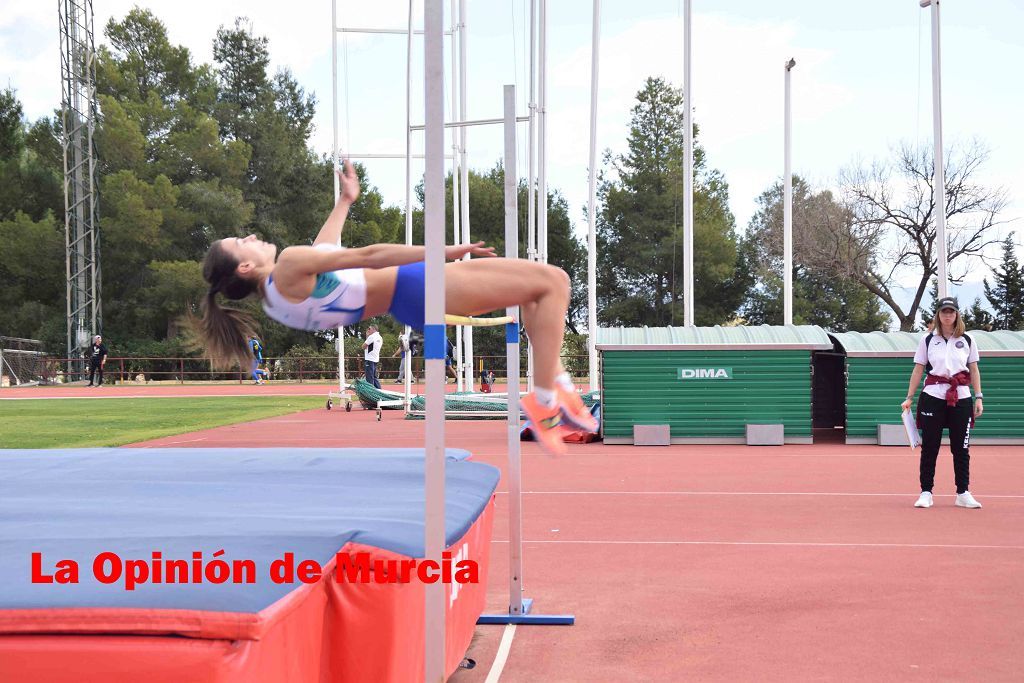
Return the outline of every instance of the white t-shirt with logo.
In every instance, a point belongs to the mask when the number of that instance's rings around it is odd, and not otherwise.
[[[378,332],[374,332],[365,339],[367,346],[364,352],[364,358],[366,361],[379,362],[380,354],[382,343],[382,337]]]
[[[931,364],[930,374],[945,377],[951,377],[963,371],[969,371],[968,364],[979,362],[979,355],[976,344],[970,343],[963,337],[951,337],[948,341],[939,334],[933,334],[923,336],[914,358],[915,363],[925,366]],[[936,398],[944,399],[949,387],[948,382],[924,386],[924,392]],[[971,391],[969,386],[962,385],[957,387],[958,400],[971,397]]]

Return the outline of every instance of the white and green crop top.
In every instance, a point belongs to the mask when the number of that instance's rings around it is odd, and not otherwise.
[[[263,307],[269,317],[289,327],[311,331],[323,330],[358,323],[362,318],[366,301],[366,283],[363,268],[354,268],[318,273],[312,294],[298,304],[286,300],[275,286],[272,275],[267,278]],[[329,251],[340,250],[338,246],[320,243],[313,248]]]

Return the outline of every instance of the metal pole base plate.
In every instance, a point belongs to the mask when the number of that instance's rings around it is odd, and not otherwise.
[[[576,622],[574,615],[568,614],[558,615],[530,614],[534,600],[527,598],[523,598],[523,613],[514,615],[511,611],[506,614],[483,614],[478,619],[477,624],[503,625],[512,624],[539,625],[572,625]]]

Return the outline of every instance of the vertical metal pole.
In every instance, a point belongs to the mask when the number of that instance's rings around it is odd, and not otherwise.
[[[791,139],[791,70],[795,64],[795,60],[791,59],[784,64],[785,71],[784,76],[785,87],[784,92],[784,325],[793,325],[793,287],[792,274],[793,268],[792,203]]]
[[[692,0],[684,0],[684,106],[685,110],[684,159],[684,268],[685,275],[684,288],[684,326],[694,326],[694,295],[693,212],[693,193],[694,189],[693,170],[693,109],[691,84],[692,76]]]
[[[467,80],[466,76],[467,56],[467,0],[459,0],[459,18],[458,25],[459,47],[459,121],[467,121]],[[462,241],[468,244],[471,240],[471,229],[469,217],[469,193],[467,155],[467,127],[459,127],[459,166],[462,180],[461,185],[460,202],[458,208],[462,215]],[[474,386],[473,349],[473,326],[464,326],[465,385],[467,389],[472,390]],[[463,258],[468,260],[472,257],[468,254]]]
[[[539,66],[539,118],[538,163],[539,169],[538,190],[539,194],[538,205],[538,244],[539,260],[545,264],[548,260],[548,251],[547,188],[546,184],[547,168],[547,131],[546,122],[547,76],[546,72],[547,64],[547,0],[540,0]]]
[[[919,0],[922,8],[931,5],[933,104],[934,154],[934,168],[933,191],[935,210],[937,258],[937,294],[940,299],[948,295],[948,247],[946,239],[945,210],[946,205],[943,143],[942,136],[941,71],[940,0]]]
[[[409,0],[408,5],[407,38],[406,91],[406,120],[405,131],[406,147],[405,170],[405,245],[412,245],[413,227],[412,217],[413,209],[412,205],[411,152],[412,139],[411,102],[413,28],[413,1]],[[409,412],[411,405],[411,389],[413,369],[411,337],[411,327],[407,325],[405,329],[406,339],[410,340],[409,350],[404,357],[405,370],[404,377],[404,411]]]
[[[539,0],[530,0],[529,71],[528,116],[527,202],[527,235],[526,258],[530,260],[539,260],[538,249],[536,199],[536,158],[537,136],[536,132],[538,120],[536,96],[537,54],[537,4]],[[532,392],[533,360],[532,347],[527,346],[527,367],[526,376],[527,390]]]
[[[332,170],[334,194],[333,195],[336,203],[340,193],[340,185],[336,170],[339,163],[338,124],[337,68],[337,0],[332,0],[332,109],[333,125]],[[339,377],[339,393],[346,389],[344,361],[344,326],[338,326],[337,332],[338,371]],[[338,244],[340,247],[340,235]]]
[[[96,79],[94,78],[96,66],[96,52],[94,46],[94,13],[91,0],[87,0],[89,9],[85,17],[87,27],[86,34],[86,60],[84,76],[88,95],[87,155],[88,159],[88,191],[90,199],[88,206],[91,237],[89,241],[91,273],[89,277],[91,289],[89,296],[91,303],[91,322],[92,334],[102,334],[101,297],[100,241],[101,235],[98,222],[96,176],[96,156],[93,141],[97,116],[96,107]]]
[[[537,260],[536,233],[537,220],[535,208],[536,204],[535,167],[537,114],[536,91],[536,22],[536,4],[538,0],[530,0],[529,73],[528,116],[528,179],[527,244],[526,258],[532,260]]]
[[[452,164],[452,194],[453,244],[459,244],[461,240],[460,220],[461,214],[460,187],[461,175],[459,149],[460,131],[465,127],[451,128]],[[457,57],[457,25],[456,0],[450,0],[451,89],[453,101],[451,114],[452,120],[462,120],[456,118],[461,111],[458,98],[458,71],[459,61]],[[465,391],[464,370],[465,360],[463,342],[463,334],[464,326],[455,326],[455,356],[454,363],[456,378],[456,389],[460,392]],[[462,260],[468,260],[468,254]]]
[[[101,284],[101,254],[95,153],[93,139],[97,115],[95,78],[96,58],[93,34],[94,24],[92,0],[64,0],[58,3],[58,18],[61,48],[62,108],[62,148],[64,159],[67,355],[72,361],[69,365],[69,374],[78,374],[77,368],[82,367],[81,353],[92,334],[100,334],[102,325]]]
[[[440,563],[445,543],[445,422],[444,418],[445,288],[444,87],[443,64],[443,0],[425,0],[424,9],[425,53],[425,198],[424,215],[426,255],[425,292],[426,434],[425,471],[425,558]],[[425,682],[442,683],[446,677],[446,585],[440,581],[425,585]]]
[[[534,211],[534,222],[533,229],[529,231],[534,243],[533,258],[543,263],[547,263],[547,204],[546,181],[546,23],[546,0],[537,0],[537,55],[536,70],[537,74],[535,115],[536,121],[536,166],[537,181],[536,196],[531,202],[531,207]],[[531,343],[527,348],[527,390],[532,391],[534,387],[534,355]]]
[[[509,510],[510,590],[509,613],[514,615],[523,614],[522,567],[521,471],[519,385],[519,335],[517,322],[507,325],[506,331],[508,390],[508,442]],[[504,85],[504,177],[506,258],[518,258],[518,215],[517,196],[518,192],[516,154],[515,85]],[[519,321],[519,307],[508,307],[505,314]]]
[[[62,141],[65,232],[66,296],[67,341],[66,352],[68,359],[68,377],[72,376],[76,366],[82,365],[71,360],[79,355],[78,331],[74,315],[76,298],[72,275],[74,271],[72,246],[74,239],[72,233],[74,229],[71,207],[74,202],[74,197],[71,173],[74,163],[71,157],[71,138],[70,134],[73,124],[73,115],[71,110],[73,74],[71,28],[71,5],[65,1],[59,4],[59,19],[61,27],[62,79],[62,123],[63,137]]]
[[[596,256],[597,252],[596,243],[597,218],[596,209],[596,179],[597,173],[596,162],[597,92],[598,87],[600,26],[600,0],[594,0],[592,22],[592,48],[589,159],[588,216],[589,225],[588,236],[588,327],[589,391],[598,390],[598,369],[596,343],[597,336]]]

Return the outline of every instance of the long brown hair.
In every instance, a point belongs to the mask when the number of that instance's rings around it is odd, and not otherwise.
[[[966,332],[965,324],[961,314],[958,309],[956,312],[956,319],[953,326],[953,337],[963,337]],[[940,309],[936,309],[933,320],[933,333],[943,337],[943,328],[940,319]]]
[[[237,272],[239,261],[223,249],[220,239],[212,243],[203,263],[203,276],[210,286],[202,305],[202,319],[194,324],[201,338],[207,354],[217,367],[226,367],[237,361],[242,368],[251,358],[248,345],[249,336],[256,334],[256,325],[252,316],[236,308],[220,306],[216,299],[218,292],[231,300],[241,300],[259,291],[259,283],[253,280],[240,277]]]

